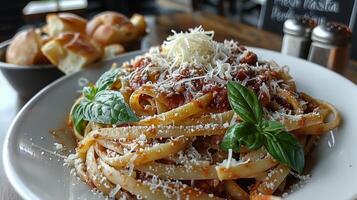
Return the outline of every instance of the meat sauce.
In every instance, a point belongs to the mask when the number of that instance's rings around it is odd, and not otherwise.
[[[202,79],[191,80],[190,89],[186,88],[184,84],[179,84],[179,81],[188,78],[197,77],[204,74],[204,70],[199,68],[195,70],[192,76],[192,71],[186,70],[182,70],[179,75],[173,78],[176,83],[175,86],[164,91],[160,91],[159,95],[165,99],[169,110],[183,105],[191,101],[196,98],[191,92],[200,92],[201,94],[212,93],[214,98],[209,106],[210,110],[214,110],[217,112],[223,112],[231,109],[228,100],[226,87],[215,83],[212,81],[206,81]],[[275,98],[271,91],[266,92],[261,90],[263,84],[269,85],[268,83],[273,80],[281,80],[282,78],[278,72],[267,70],[254,71],[246,67],[233,72],[231,74],[233,81],[238,81],[242,82],[247,79],[246,85],[254,91],[258,96],[263,106],[268,106],[271,101]],[[150,58],[144,58],[140,59],[133,63],[131,68],[133,75],[129,81],[129,85],[132,90],[136,90],[146,83],[153,83],[157,82],[160,76],[160,72],[153,70],[142,70],[147,66],[152,64]],[[249,51],[245,53],[238,52],[237,55],[243,55],[240,59],[240,64],[256,65],[257,61],[257,55]],[[290,110],[291,106],[285,102],[281,101],[278,97],[277,101],[284,107]],[[233,64],[235,59],[228,59],[228,63]],[[239,49],[245,50],[244,46]]]

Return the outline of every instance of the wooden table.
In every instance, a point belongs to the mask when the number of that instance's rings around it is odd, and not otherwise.
[[[151,45],[158,45],[170,34],[172,29],[179,31],[194,27],[201,25],[207,30],[215,30],[215,39],[221,41],[225,39],[232,39],[240,41],[244,45],[259,47],[273,50],[280,51],[282,37],[247,25],[232,22],[224,18],[215,15],[204,13],[186,13],[184,14],[176,14],[153,17],[148,17],[148,21],[150,29],[150,34],[143,40],[143,45],[147,47]],[[2,147],[1,143],[10,124],[15,115],[22,106],[25,101],[17,97],[16,93],[6,81],[0,73],[0,147]],[[12,189],[7,180],[3,171],[2,160],[0,159],[0,200],[4,199],[9,200],[20,199],[16,192]],[[357,70],[352,70],[357,68],[357,62],[351,62],[351,65],[344,70],[342,74],[349,79],[356,83],[357,83]],[[2,153],[2,148],[0,148],[0,158]]]

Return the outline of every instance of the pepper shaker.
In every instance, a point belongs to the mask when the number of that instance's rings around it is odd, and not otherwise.
[[[309,61],[325,66],[328,68],[338,72],[341,72],[345,66],[347,66],[349,59],[349,50],[350,42],[352,35],[351,30],[345,25],[338,23],[327,23],[318,26],[312,30],[312,42],[308,58]]]
[[[312,29],[316,26],[316,22],[313,20],[309,18],[305,17],[300,17],[302,18],[293,19],[289,19],[285,21],[283,29],[284,35],[282,44],[281,53],[284,54],[302,58],[306,59],[308,55],[311,42],[310,36],[311,34]]]

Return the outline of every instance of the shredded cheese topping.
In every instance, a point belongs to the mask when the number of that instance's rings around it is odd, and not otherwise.
[[[174,63],[177,64],[194,63],[207,64],[211,63],[214,54],[216,49],[217,44],[213,41],[214,31],[204,31],[201,26],[193,29],[189,29],[189,32],[182,32],[178,33],[173,30],[174,35],[168,37],[166,41],[163,44],[162,48],[165,55],[170,59],[174,60]]]

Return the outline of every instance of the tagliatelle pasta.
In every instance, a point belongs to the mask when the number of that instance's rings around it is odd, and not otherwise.
[[[227,96],[227,81],[237,82],[253,91],[257,96],[263,108],[263,118],[280,122],[295,136],[304,148],[307,156],[317,136],[334,129],[341,123],[340,114],[331,104],[316,99],[298,91],[296,86],[286,68],[279,67],[276,63],[259,60],[257,55],[233,41],[217,42],[213,40],[213,32],[207,32],[200,28],[195,28],[186,33],[176,33],[168,38],[161,47],[153,47],[145,54],[136,58],[117,69],[108,72],[100,78],[101,88],[105,88],[103,93],[96,84],[86,89],[83,95],[75,102],[71,111],[70,121],[78,140],[75,156],[75,169],[81,179],[107,196],[120,199],[235,199],[239,200],[254,199],[278,199],[277,195],[286,189],[287,179],[291,170],[289,166],[274,159],[263,146],[255,151],[243,146],[237,152],[225,151],[220,147],[222,139],[232,125],[242,123],[243,118],[233,111]],[[117,96],[109,96],[114,92]]]

